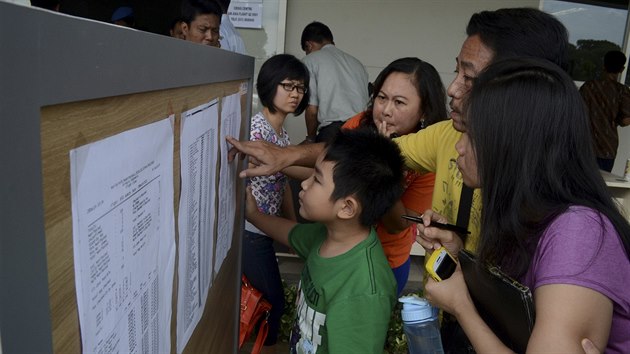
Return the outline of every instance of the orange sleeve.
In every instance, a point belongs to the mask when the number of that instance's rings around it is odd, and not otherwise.
[[[356,129],[360,124],[361,120],[364,116],[366,112],[361,112],[356,115],[350,118],[343,124],[342,129]]]

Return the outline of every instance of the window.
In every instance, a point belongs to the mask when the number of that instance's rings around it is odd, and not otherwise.
[[[542,5],[542,10],[555,16],[565,25],[569,33],[570,51],[570,62],[569,73],[575,81],[585,81],[599,77],[603,66],[603,58],[606,52],[613,50],[621,50],[624,46],[628,8],[628,0],[588,1],[557,1],[543,0]]]

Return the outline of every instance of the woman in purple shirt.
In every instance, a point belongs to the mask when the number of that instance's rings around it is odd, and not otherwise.
[[[505,272],[532,289],[536,312],[536,322],[527,348],[527,352],[582,352],[581,339],[587,338],[608,353],[630,353],[630,226],[615,204],[598,170],[592,146],[588,118],[577,89],[569,76],[552,64],[534,59],[511,59],[494,63],[475,81],[470,95],[466,116],[466,131],[456,146],[459,155],[457,163],[466,185],[482,189],[483,206],[478,257],[481,261],[499,265]],[[459,268],[453,276],[439,283],[429,280],[425,288],[427,298],[434,304],[455,316],[477,352],[510,352],[476,312]],[[443,242],[452,251],[457,253],[459,243]],[[453,239],[455,235],[444,235],[441,240]],[[439,221],[439,215],[425,216]]]

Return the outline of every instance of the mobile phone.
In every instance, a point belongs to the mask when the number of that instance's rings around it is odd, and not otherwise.
[[[457,262],[443,246],[433,252],[426,263],[425,268],[428,273],[434,280],[439,281],[449,278],[454,272],[457,266]]]

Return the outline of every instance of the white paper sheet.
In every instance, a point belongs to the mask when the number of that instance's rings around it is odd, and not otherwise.
[[[173,196],[173,116],[155,123],[121,133],[70,151],[72,213],[75,278],[83,353],[165,353],[170,351],[170,333],[172,289],[175,256]]]
[[[229,135],[234,137],[238,137],[241,129],[241,117],[240,92],[229,96],[223,97],[222,101],[221,124],[221,135],[219,141],[222,142],[221,164],[219,182],[219,190],[218,219],[222,221],[218,225],[217,238],[215,256],[215,273],[218,273],[227,254],[231,247],[234,230],[234,225],[236,209],[236,183],[238,179],[237,173],[238,163],[228,163],[227,158],[227,153],[231,146],[226,142],[225,137]]]
[[[179,228],[178,275],[177,334],[177,352],[181,354],[203,313],[205,304],[212,280],[213,246],[216,209],[215,204],[216,169],[218,156],[218,100],[214,100],[209,103],[182,113],[180,146],[181,166],[181,191],[178,221]]]

